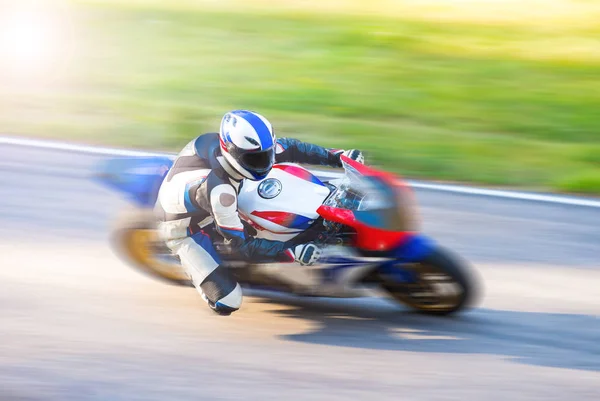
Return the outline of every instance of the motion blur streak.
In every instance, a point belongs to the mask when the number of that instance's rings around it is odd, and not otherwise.
[[[600,389],[600,364],[598,340],[600,307],[597,244],[600,239],[595,222],[600,218],[598,210],[419,191],[427,231],[472,260],[479,268],[487,287],[483,307],[455,320],[420,317],[379,300],[331,301],[256,296],[249,298],[242,311],[228,319],[217,319],[203,306],[194,291],[165,285],[139,275],[117,260],[107,247],[106,226],[113,212],[123,206],[121,199],[88,180],[92,167],[102,156],[4,146],[0,148],[0,229],[2,262],[0,266],[0,387],[3,400],[176,400],[219,399],[276,400],[285,392],[287,399],[391,400],[409,392],[413,399],[503,400],[507,399],[596,400]]]

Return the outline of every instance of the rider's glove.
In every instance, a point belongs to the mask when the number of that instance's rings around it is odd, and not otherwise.
[[[319,258],[322,252],[322,250],[311,242],[306,244],[301,244],[294,247],[289,250],[294,255],[294,260],[302,265],[311,265],[315,263]]]
[[[343,152],[342,155],[347,157],[359,163],[364,164],[364,157],[363,153],[359,150],[354,149],[350,149]]]

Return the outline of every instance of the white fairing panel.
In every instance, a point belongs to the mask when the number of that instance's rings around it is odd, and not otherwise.
[[[257,229],[257,237],[285,241],[296,236],[307,228],[318,218],[317,209],[330,193],[330,189],[311,173],[299,165],[288,163],[283,163],[275,166],[266,178],[261,181],[255,181],[245,180],[240,190],[238,198],[238,204],[240,215]]]

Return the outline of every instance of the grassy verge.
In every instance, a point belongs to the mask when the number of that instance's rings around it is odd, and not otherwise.
[[[258,7],[244,7],[234,1],[211,7],[181,0],[174,2],[137,1],[124,6],[115,1],[75,2],[69,8],[69,47],[63,62],[55,65],[51,76],[23,81],[13,77],[0,86],[0,130],[119,145],[177,149],[194,135],[217,127],[221,113],[232,108],[251,108],[271,118],[280,136],[292,136],[330,146],[357,147],[368,151],[370,159],[408,176],[577,192],[600,193],[600,46],[600,14],[592,2],[552,1],[565,9],[525,15],[474,8],[467,15],[429,0],[427,10],[408,2],[396,1],[393,9],[376,7],[391,2],[357,3],[349,1],[348,14],[335,13],[337,1],[323,0],[316,12],[297,12],[287,0],[268,12]]]

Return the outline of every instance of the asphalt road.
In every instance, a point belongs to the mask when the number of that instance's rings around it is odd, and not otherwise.
[[[254,296],[247,297],[242,310],[227,319],[212,315],[192,289],[169,286],[137,274],[115,258],[106,243],[109,221],[125,203],[115,194],[88,179],[98,156],[1,145],[0,158],[0,400],[290,400],[371,400],[375,399],[440,400],[600,400],[600,209],[555,205],[426,191],[417,191],[426,232],[472,261],[485,285],[485,297],[479,307],[455,319],[422,317],[382,300],[331,300]]]

